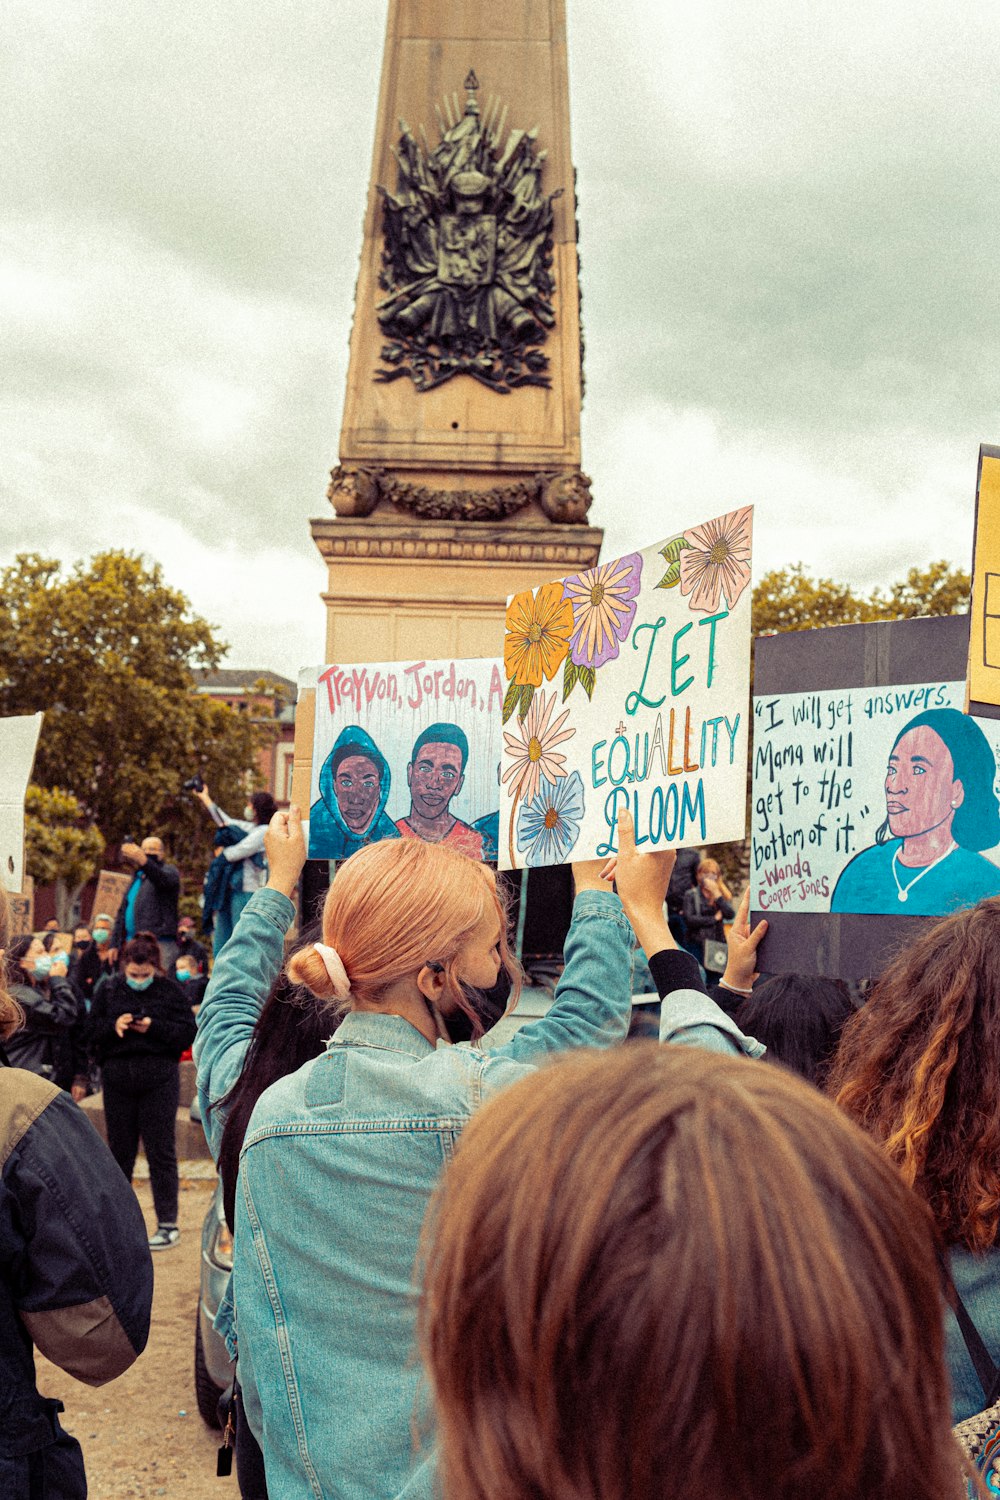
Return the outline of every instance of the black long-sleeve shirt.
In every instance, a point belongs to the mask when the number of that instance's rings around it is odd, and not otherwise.
[[[91,1051],[103,1062],[126,1057],[178,1057],[194,1041],[196,1026],[189,999],[178,982],[157,974],[147,990],[136,991],[129,988],[124,975],[120,974],[102,984],[96,992],[91,1012],[88,1034]],[[115,1021],[124,1013],[150,1017],[151,1025],[145,1033],[128,1030],[119,1038],[115,1031]]]

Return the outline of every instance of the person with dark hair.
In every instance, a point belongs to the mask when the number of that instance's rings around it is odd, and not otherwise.
[[[396,827],[403,838],[420,838],[428,842],[449,844],[472,859],[481,860],[484,856],[484,834],[457,817],[450,810],[451,802],[462,791],[469,752],[468,737],[458,725],[443,722],[433,724],[424,729],[415,741],[406,775],[411,798],[409,815],[397,820]]]
[[[231,949],[219,955],[199,1016],[194,1055],[198,1070],[198,1095],[206,1138],[221,1175],[226,1222],[233,1231],[239,1158],[252,1110],[265,1089],[320,1054],[339,1020],[303,986],[292,982],[283,968],[285,934],[295,911],[290,905],[306,856],[300,816],[295,808],[275,815],[267,831],[268,883],[246,908],[240,935],[253,945],[255,961],[249,964]],[[238,1372],[233,1392],[236,1406],[236,1470],[243,1500],[265,1500],[267,1492],[262,1453],[243,1412]],[[215,1323],[234,1362],[238,1354],[230,1277]],[[289,957],[321,936],[315,923],[293,944]]]
[[[148,1241],[152,1250],[168,1249],[180,1239],[177,1224],[178,1177],[175,1133],[179,1094],[179,1057],[194,1040],[196,1026],[191,1007],[181,986],[164,974],[159,964],[159,947],[153,933],[139,933],[125,946],[122,971],[97,988],[87,1028],[91,1049],[102,1068],[104,1112],[109,1147],[127,1179],[131,1180],[140,1138],[148,1161],[158,1228]]]
[[[79,1099],[86,1095],[88,1084],[85,1052],[80,1031],[86,1011],[80,994],[68,978],[68,955],[64,952],[46,952],[43,939],[25,933],[13,940],[7,954],[8,982],[11,994],[23,1013],[23,1023],[9,1044],[8,1053],[12,1065],[38,1074]]]
[[[842,1109],[875,1138],[906,1181],[928,1205],[947,1254],[952,1280],[993,1360],[1000,1364],[1000,943],[1000,899],[994,898],[950,916],[919,935],[882,973],[866,1004],[846,1024],[827,1082],[827,1091]],[[985,1398],[953,1312],[947,1312],[947,1353],[956,1423],[984,1408]]]
[[[699,861],[696,872],[697,883],[684,893],[683,910],[689,944],[688,948],[706,969],[720,974],[725,964],[714,968],[706,962],[706,943],[711,940],[725,944],[725,922],[733,920],[734,912],[729,889],[723,880],[718,862],[709,859]]]
[[[229,938],[243,910],[254,892],[264,886],[267,877],[264,844],[266,829],[277,807],[272,795],[264,790],[251,793],[242,820],[231,817],[213,801],[208,786],[203,783],[193,794],[204,806],[219,829],[227,828],[241,836],[224,843],[216,839],[216,855],[234,867],[234,877],[222,903],[214,914],[213,951],[218,954]]]
[[[978,852],[1000,844],[1000,807],[994,787],[997,776],[996,757],[976,721],[953,708],[931,709],[912,718],[896,737],[890,752],[885,780],[886,816],[875,835],[875,844],[859,852],[841,871],[831,899],[831,912],[895,912],[918,916],[943,915],[1000,893],[1000,867]]]
[[[178,958],[185,956],[194,957],[200,972],[205,973],[208,968],[208,953],[206,947],[195,937],[195,922],[191,917],[181,916],[178,922],[177,934]]]
[[[60,1425],[61,1400],[42,1397],[37,1390],[34,1348],[75,1379],[100,1386],[127,1371],[147,1344],[154,1277],[139,1206],[108,1150],[81,1111],[53,1083],[11,1064],[8,1053],[23,1015],[5,986],[0,968],[0,1261],[0,1493],[4,1500],[86,1500],[87,1482],[80,1443]],[[9,908],[0,886],[0,956],[9,943]]]
[[[309,831],[309,854],[310,858],[345,859],[368,844],[388,838],[399,839],[399,830],[385,811],[391,785],[391,774],[388,764],[372,738],[358,725],[348,725],[339,735],[319,774],[319,796],[310,808]]]
[[[818,1093],[786,1072],[696,1050],[639,1043],[624,1052],[567,1056],[484,1104],[463,1132],[425,1225],[420,1330],[436,1410],[441,1491],[445,1500],[689,1500],[815,1500],[943,1500],[959,1491],[961,1463],[952,1435],[940,1318],[939,1276],[929,1215],[873,1144]]]
[[[789,973],[774,976],[753,987],[752,993],[734,1010],[734,1019],[741,1030],[752,1035],[766,1047],[768,1060],[780,1062],[817,1086],[821,1086],[838,1045],[843,1028],[855,1009],[842,981],[818,976]]]

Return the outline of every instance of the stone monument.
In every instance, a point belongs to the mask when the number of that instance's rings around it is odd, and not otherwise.
[[[581,341],[574,182],[570,153],[565,0],[391,0],[339,453],[328,492],[335,515],[311,521],[312,536],[328,567],[326,660],[349,662],[498,654],[507,593],[596,564],[603,532],[586,524],[591,484],[580,469]]]

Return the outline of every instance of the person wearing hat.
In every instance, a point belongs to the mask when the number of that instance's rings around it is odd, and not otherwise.
[[[194,959],[199,972],[203,974],[207,972],[207,964],[208,956],[206,948],[195,937],[195,922],[189,915],[179,918],[177,930],[177,959],[189,957]]]
[[[460,727],[451,723],[434,723],[417,737],[407,769],[407,782],[411,797],[411,807],[408,815],[398,820],[396,826],[402,838],[419,838],[432,843],[447,843],[469,857],[478,860],[483,860],[483,834],[450,812],[452,800],[462,791],[469,749],[467,736]]]

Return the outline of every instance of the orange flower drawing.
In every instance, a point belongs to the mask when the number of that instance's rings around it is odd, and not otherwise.
[[[541,687],[543,678],[550,681],[569,652],[570,634],[573,628],[573,611],[570,602],[563,599],[563,583],[555,582],[541,586],[534,595],[530,590],[523,591],[511,598],[506,617],[507,631],[504,644],[504,662],[507,678],[522,686]]]
[[[688,546],[680,553],[680,592],[691,596],[689,608],[713,614],[719,610],[720,596],[724,593],[727,606],[731,611],[750,581],[752,507],[744,507],[739,510],[694,527],[683,534]]]

